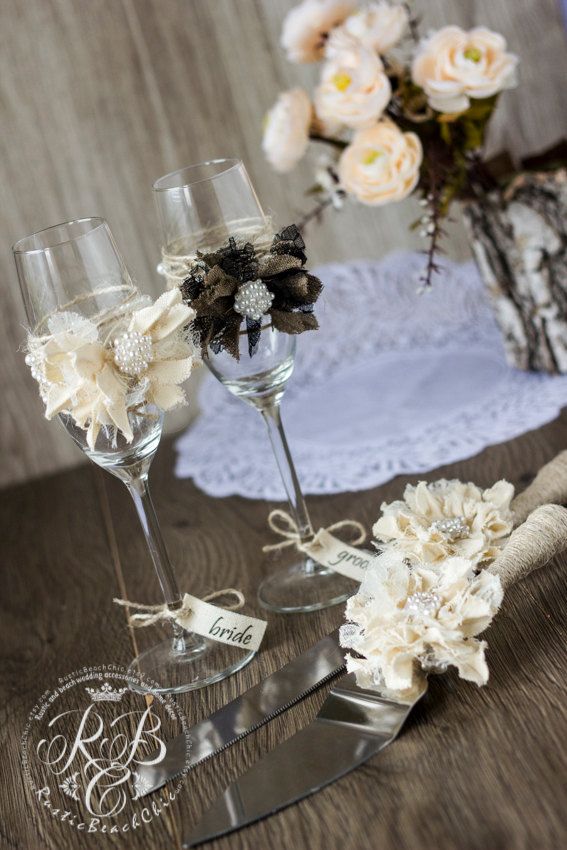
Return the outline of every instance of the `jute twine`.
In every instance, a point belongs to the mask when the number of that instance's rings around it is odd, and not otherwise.
[[[548,504],[536,508],[528,517],[523,524],[513,531],[502,552],[488,568],[490,572],[499,576],[505,589],[515,582],[524,579],[532,572],[542,567],[567,547],[567,509],[556,504]]]
[[[180,607],[174,608],[165,603],[153,605],[133,602],[129,600],[114,598],[113,600],[117,605],[138,611],[134,614],[127,613],[129,625],[133,627],[145,627],[153,625],[161,621],[167,621],[174,620],[180,624],[192,613],[191,602],[187,594],[182,597]],[[228,611],[238,611],[245,605],[245,598],[241,591],[233,588],[225,588],[201,597],[203,602],[212,602],[223,597],[232,598],[233,602],[215,603],[220,607]]]
[[[531,484],[513,500],[512,505],[516,526],[520,525],[537,507],[551,503],[562,504],[567,502],[567,450],[560,452],[551,462],[542,467]]]
[[[301,551],[309,551],[313,541],[313,537],[309,535],[309,540],[306,546],[296,521],[289,513],[280,509],[275,509],[268,515],[268,523],[272,531],[284,539],[276,543],[263,545],[262,552],[276,552],[294,546]],[[355,537],[350,541],[350,545],[360,545],[366,540],[367,534],[362,524],[355,520],[345,519],[328,526],[325,530],[331,534],[342,529],[349,529],[355,533]]]
[[[105,345],[113,334],[118,323],[129,320],[132,313],[136,310],[148,306],[149,301],[148,297],[143,295],[133,284],[117,284],[98,288],[91,291],[81,293],[68,302],[56,308],[42,318],[29,334],[29,340],[28,344],[35,345],[43,344],[53,338],[54,334],[45,332],[48,327],[49,320],[57,315],[68,312],[85,303],[107,295],[117,295],[122,292],[122,296],[119,302],[103,309],[91,316],[79,314],[82,318],[87,319],[96,326],[99,332],[107,326],[111,326],[103,334],[103,341]]]
[[[165,277],[168,289],[180,286],[187,277],[199,255],[206,255],[217,251],[231,236],[242,242],[249,242],[253,244],[258,254],[266,254],[274,236],[271,218],[267,217],[262,224],[258,224],[258,219],[243,219],[227,224],[192,234],[192,240],[194,244],[199,246],[199,254],[196,249],[190,253],[184,250],[187,239],[173,240],[168,246],[162,248],[162,259],[159,270]]]

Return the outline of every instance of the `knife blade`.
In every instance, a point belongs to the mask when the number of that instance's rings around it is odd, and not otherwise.
[[[184,841],[183,848],[190,848],[219,837],[270,815],[312,794],[345,775],[369,759],[395,739],[413,707],[428,689],[426,679],[415,699],[409,702],[395,701],[376,692],[363,690],[357,687],[353,673],[341,677],[332,689],[314,721],[281,744],[254,765],[227,788],[216,800]]]
[[[302,699],[311,692],[344,670],[344,652],[339,645],[339,630],[337,629],[296,658],[187,731],[193,745],[187,755],[187,735],[183,733],[166,743],[166,756],[156,765],[139,764],[137,770],[143,781],[144,796],[158,789],[185,770],[194,768],[198,764],[218,753],[263,725]],[[148,756],[148,761],[158,754]]]

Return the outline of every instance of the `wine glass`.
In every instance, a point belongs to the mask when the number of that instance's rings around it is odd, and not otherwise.
[[[264,213],[243,163],[236,159],[221,159],[190,166],[161,177],[153,186],[163,237],[162,267],[170,286],[181,285],[199,252],[206,253],[224,247],[230,237],[253,243],[257,251],[268,250],[274,233],[270,218]],[[231,393],[257,409],[264,418],[289,505],[291,515],[297,526],[300,544],[309,543],[315,535],[295,469],[281,420],[280,403],[294,367],[296,337],[276,330],[264,315],[258,343],[251,354],[247,332],[240,333],[238,361],[225,350],[215,351],[209,346],[204,359],[211,372]],[[352,581],[302,555],[292,565],[269,576],[259,585],[258,598],[263,607],[276,612],[307,612],[331,606],[344,601],[353,593],[354,585]]]
[[[53,326],[53,322],[89,320],[95,324],[106,343],[111,345],[118,328],[123,327],[133,308],[147,306],[148,302],[135,287],[106,222],[100,218],[85,218],[56,225],[21,239],[12,247],[28,319],[34,336],[45,336]],[[94,442],[68,412],[59,413],[59,419],[73,440],[92,461],[117,477],[125,484],[133,499],[166,604],[173,612],[181,607],[182,597],[164,542],[148,488],[148,472],[161,438],[163,419],[162,411],[146,400],[144,377],[134,382],[126,398],[127,415],[133,438],[129,442],[122,431],[112,425],[102,425]],[[173,636],[143,652],[133,661],[131,669],[158,683],[161,691],[173,693],[199,688],[224,678],[247,664],[254,655],[186,631],[172,619]]]

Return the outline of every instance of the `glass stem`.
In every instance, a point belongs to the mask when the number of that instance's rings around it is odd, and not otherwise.
[[[178,609],[182,603],[182,599],[175,574],[164,542],[159,523],[150,495],[148,484],[148,475],[146,473],[131,478],[125,483],[133,499],[149,550],[167,606],[173,611]],[[174,650],[182,651],[186,648],[185,637],[187,633],[176,621],[172,620]]]
[[[301,543],[310,542],[314,536],[314,532],[289,448],[281,418],[279,402],[275,402],[262,408],[261,411],[267,426],[270,440],[288,500],[291,514],[297,525]],[[306,558],[306,569],[310,572],[314,570],[314,565],[310,558]]]

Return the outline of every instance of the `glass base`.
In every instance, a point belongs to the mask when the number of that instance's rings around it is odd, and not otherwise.
[[[329,569],[316,564],[310,559],[305,559],[271,575],[260,584],[258,591],[258,599],[261,606],[271,611],[282,613],[294,613],[309,612],[333,606],[344,602],[356,592],[358,586],[356,582]]]
[[[184,637],[176,640],[169,638],[141,653],[131,664],[129,668],[130,672],[146,677],[158,686],[155,690],[162,693],[179,693],[201,688],[224,679],[246,666],[257,653],[245,652],[241,649],[204,638],[194,634],[187,633]],[[146,692],[142,687],[138,688],[132,683],[131,689]]]

